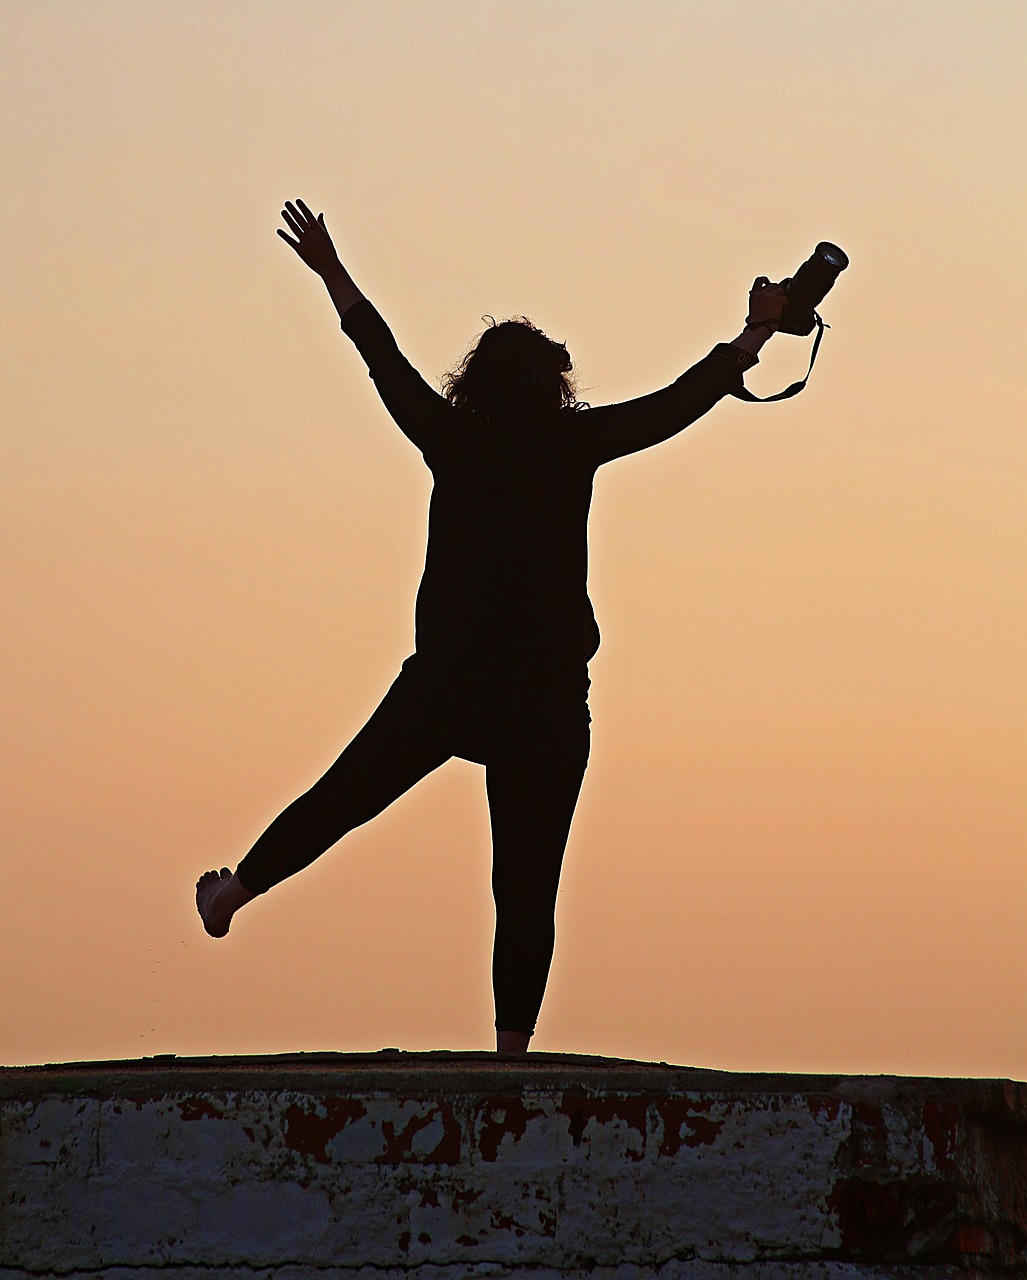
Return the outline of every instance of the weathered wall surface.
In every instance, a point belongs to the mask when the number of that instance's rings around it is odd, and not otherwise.
[[[441,1280],[475,1276],[724,1279],[797,1280],[1027,1276],[1027,1086],[1006,1081],[745,1075],[542,1053],[506,1062],[489,1055],[384,1053],[377,1055],[304,1055],[255,1059],[156,1060],[0,1070],[0,1280],[43,1275],[125,1278],[173,1270],[176,1277],[245,1276]]]

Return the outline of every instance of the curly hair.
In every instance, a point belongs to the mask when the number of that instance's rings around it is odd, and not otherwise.
[[[562,409],[586,408],[578,399],[571,375],[573,365],[565,344],[554,341],[524,316],[497,322],[491,315],[481,317],[489,325],[453,370],[442,377],[442,394],[451,405],[467,412],[476,422],[500,424],[542,421]]]

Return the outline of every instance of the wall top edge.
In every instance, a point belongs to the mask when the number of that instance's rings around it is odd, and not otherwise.
[[[207,1092],[277,1093],[283,1090],[327,1095],[375,1093],[406,1097],[428,1094],[491,1096],[504,1093],[577,1092],[587,1096],[615,1093],[636,1096],[718,1095],[741,1100],[771,1095],[811,1095],[844,1101],[903,1106],[925,1100],[948,1102],[1027,1123],[1027,1083],[1002,1079],[739,1072],[584,1055],[533,1053],[517,1058],[499,1058],[495,1053],[449,1051],[409,1052],[386,1048],[376,1053],[312,1052],[246,1056],[177,1057],[171,1054],[135,1059],[0,1067],[0,1101],[59,1096],[156,1098],[178,1093]]]

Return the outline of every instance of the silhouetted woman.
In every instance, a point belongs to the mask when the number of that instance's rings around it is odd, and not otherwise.
[[[492,834],[496,926],[492,969],[498,1052],[523,1053],[535,1028],[553,954],[555,905],[562,859],[589,754],[588,663],[601,642],[587,590],[587,521],[595,472],[600,465],[659,443],[684,430],[736,386],[783,313],[785,292],[762,276],[754,283],[746,329],[730,344],[721,344],[667,388],[629,402],[594,408],[577,402],[568,351],[523,318],[491,325],[437,394],[401,354],[388,326],[341,265],[323,220],[298,199],[281,213],[293,235],[277,232],[324,281],[347,334],[356,345],[392,418],[423,455],[433,477],[425,567],[415,603],[415,649],[371,718],[322,778],[274,821],[232,873],[207,871],[197,883],[197,906],[208,934],[223,937],[237,909],[309,864],[351,830],[374,817],[453,755],[484,765]]]

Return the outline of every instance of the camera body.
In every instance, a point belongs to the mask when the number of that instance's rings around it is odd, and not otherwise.
[[[837,246],[829,242],[820,242],[812,254],[792,276],[781,281],[787,297],[787,304],[778,326],[778,332],[804,336],[809,334],[816,324],[815,309],[833,286],[837,277],[849,264],[848,256]]]

